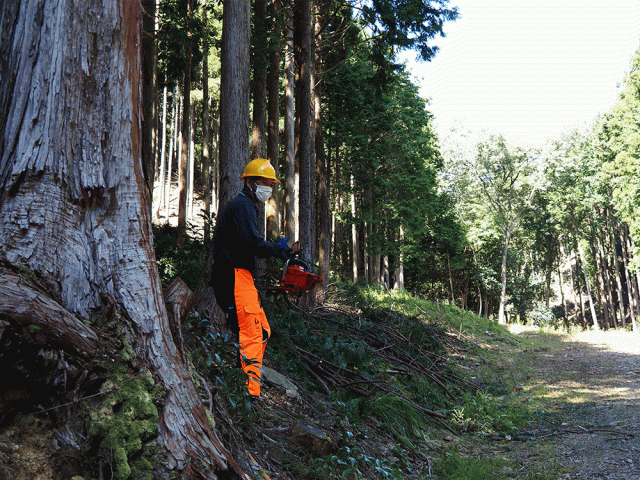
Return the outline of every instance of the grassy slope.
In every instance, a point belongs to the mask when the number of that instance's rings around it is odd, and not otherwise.
[[[452,306],[437,305],[400,293],[344,285],[336,289],[327,305],[307,314],[279,299],[269,304],[268,313],[274,334],[267,350],[266,364],[289,377],[301,390],[300,400],[287,399],[281,387],[266,384],[260,401],[249,407],[233,369],[222,359],[234,350],[221,336],[212,336],[208,357],[196,351],[204,375],[212,380],[211,389],[221,403],[230,400],[226,439],[242,461],[248,451],[269,478],[313,479],[342,478],[418,479],[425,478],[456,479],[510,478],[520,470],[521,452],[532,424],[553,413],[553,401],[535,374],[535,359],[554,348],[554,339],[545,335],[515,336],[493,322]],[[526,460],[535,474],[518,478],[558,478],[561,468],[544,462],[545,442],[536,441],[536,455],[529,455]],[[301,419],[319,428],[331,441],[328,448],[318,450],[295,439]],[[207,330],[198,325],[191,332],[207,337]],[[205,361],[213,353],[217,361]],[[220,379],[229,386],[221,390]]]

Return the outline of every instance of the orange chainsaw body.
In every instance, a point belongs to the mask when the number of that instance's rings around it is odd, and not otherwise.
[[[293,260],[290,265],[288,261],[283,270],[279,283],[281,289],[290,293],[298,293],[312,289],[324,279],[320,276],[316,275],[309,271],[304,262],[297,260]]]

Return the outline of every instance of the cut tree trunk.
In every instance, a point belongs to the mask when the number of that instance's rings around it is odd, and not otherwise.
[[[131,343],[138,359],[136,368],[149,370],[164,387],[165,394],[159,414],[157,441],[163,452],[163,461],[155,468],[166,476],[168,471],[179,472],[184,478],[215,479],[220,474],[246,477],[213,431],[185,363],[173,342],[153,249],[150,214],[141,153],[142,80],[140,50],[142,14],[139,2],[116,2],[110,5],[94,0],[75,2],[72,8],[65,2],[28,0],[3,4],[4,34],[0,40],[6,62],[0,92],[0,139],[0,245],[2,318],[12,327],[29,324],[51,333],[49,340],[88,357],[95,356],[98,333],[86,324],[98,318],[110,318],[119,326],[113,340]]]

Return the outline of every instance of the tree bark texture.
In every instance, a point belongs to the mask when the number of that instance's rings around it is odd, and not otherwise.
[[[209,56],[209,39],[205,38],[203,45],[203,58],[202,81],[203,92],[202,111],[202,145],[201,166],[203,186],[204,203],[205,215],[210,219],[211,209],[211,171],[210,148],[210,116],[209,93],[209,70],[208,66]],[[205,221],[204,228],[204,242],[208,243],[211,237],[210,223]],[[206,26],[207,20],[207,5],[203,3],[202,14],[203,22]]]
[[[183,103],[183,107],[181,147],[181,152],[179,164],[180,177],[179,188],[178,223],[178,236],[177,243],[179,247],[183,246],[186,239],[187,218],[188,180],[189,148],[191,137],[191,85],[192,51],[191,38],[192,34],[191,23],[193,18],[194,8],[193,0],[185,0],[183,3],[187,11],[187,20],[189,25],[187,34],[188,38],[185,47],[185,64],[183,94],[184,99]]]
[[[227,203],[240,192],[242,185],[240,178],[243,169],[249,159],[249,89],[250,67],[250,10],[251,2],[247,0],[225,0],[223,7],[223,20],[221,66],[220,123],[220,186],[218,211],[222,210]]]
[[[300,170],[299,203],[299,231],[302,254],[308,258],[312,258],[314,237],[312,235],[312,224],[314,220],[312,214],[315,195],[313,197],[315,172],[312,166],[312,157],[314,145],[312,127],[313,123],[312,94],[313,44],[312,40],[313,30],[311,0],[296,0],[294,10],[294,45],[296,69],[296,89],[295,102],[297,131],[296,136],[297,146],[296,155]]]
[[[253,0],[254,21],[252,55],[253,80],[252,85],[252,101],[253,112],[252,129],[251,158],[266,158],[266,127],[267,91],[266,87],[267,79],[267,54],[268,46],[266,27],[266,0]]]
[[[287,8],[286,12],[287,20],[286,34],[285,67],[285,117],[284,121],[285,159],[285,228],[286,236],[290,239],[296,239],[298,234],[297,221],[296,196],[297,182],[295,158],[295,123],[294,100],[294,80],[295,76],[294,59],[293,32],[293,12],[291,8]]]
[[[156,23],[156,0],[141,0],[143,9],[143,32],[141,46],[142,50],[143,84],[142,151],[143,162],[149,200],[148,205],[152,208],[156,155],[156,138],[158,127],[156,79],[157,51],[157,41],[155,33]]]
[[[166,451],[165,468],[181,471],[185,478],[217,478],[217,472],[233,468],[239,476],[243,475],[210,427],[202,404],[173,340],[164,303],[153,247],[150,214],[141,152],[142,88],[140,48],[142,16],[140,1],[104,3],[96,0],[69,2],[50,0],[34,0],[2,3],[3,34],[1,48],[4,65],[0,90],[0,227],[2,272],[2,314],[10,324],[29,322],[49,329],[64,343],[71,343],[91,356],[97,333],[83,323],[114,309],[124,331],[131,332],[136,354],[167,390],[158,425],[158,442]],[[21,282],[15,271],[26,271],[30,281]]]

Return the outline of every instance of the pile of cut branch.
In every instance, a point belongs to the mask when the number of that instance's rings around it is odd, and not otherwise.
[[[292,344],[292,349],[299,358],[304,361],[306,369],[317,381],[328,395],[332,389],[347,389],[360,396],[372,397],[378,394],[383,393],[402,397],[416,409],[434,418],[445,427],[452,430],[441,421],[446,415],[427,408],[410,399],[395,383],[389,380],[389,376],[424,377],[437,386],[448,399],[455,404],[459,404],[459,397],[454,390],[472,391],[479,390],[479,386],[445,369],[448,363],[447,349],[455,349],[456,353],[465,348],[461,341],[455,339],[439,328],[425,323],[419,318],[409,318],[390,312],[383,320],[367,317],[363,318],[358,313],[334,307],[322,306],[308,312],[300,310],[305,317],[306,322],[312,322],[314,331],[322,333],[323,324],[327,335],[338,335],[342,338],[365,343],[369,347],[373,357],[372,365],[377,365],[380,369],[366,374],[356,369],[339,365],[318,354]],[[429,346],[415,340],[401,331],[410,322],[419,322],[428,332],[432,341]]]

